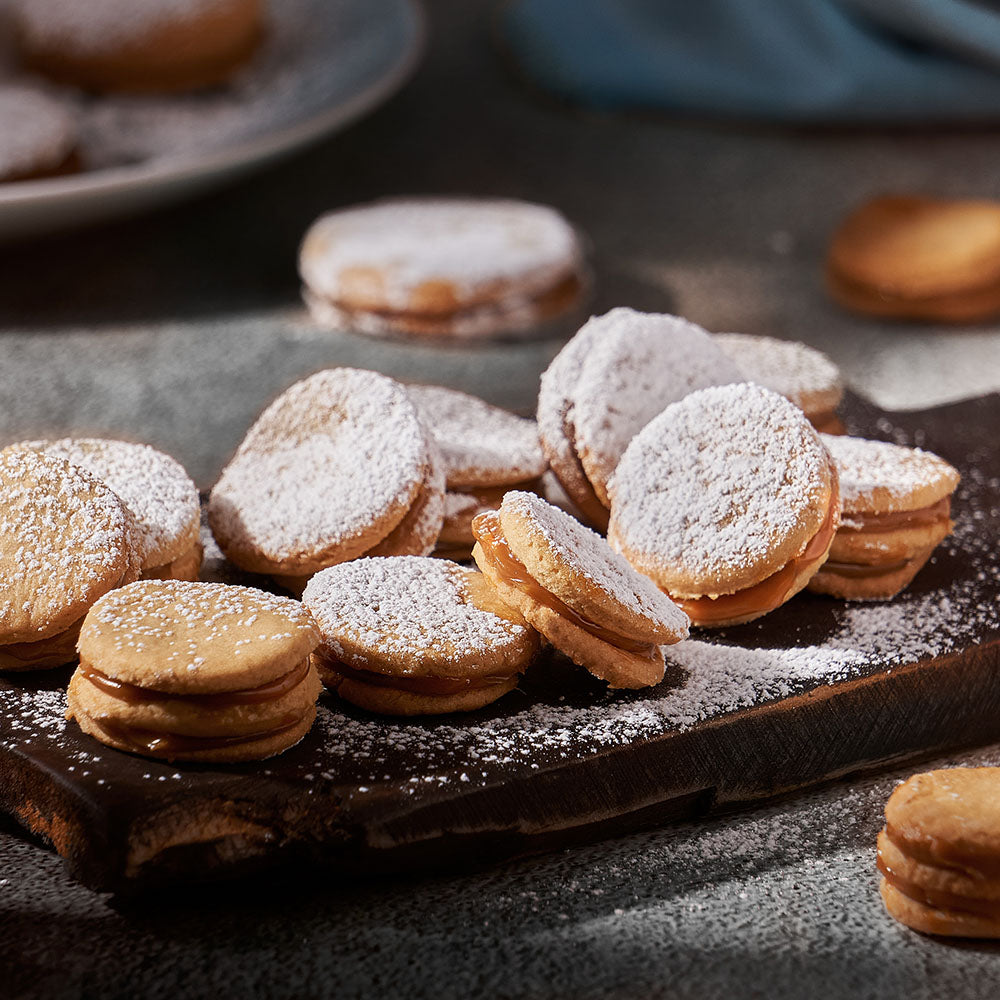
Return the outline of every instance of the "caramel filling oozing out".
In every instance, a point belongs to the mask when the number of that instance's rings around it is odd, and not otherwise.
[[[195,695],[165,692],[141,687],[111,678],[81,660],[78,670],[88,682],[105,694],[131,705],[138,705],[160,702],[166,699],[176,699],[192,706],[220,710],[246,705],[258,704],[277,700],[292,690],[306,678],[310,664],[308,657],[285,675],[257,687],[226,692]]]
[[[592,636],[623,651],[654,660],[659,652],[656,644],[640,642],[612,631],[588,619],[571,608],[555,595],[543,588],[530,574],[522,562],[515,556],[502,532],[497,512],[483,512],[475,517],[472,523],[473,532],[492,570],[502,582],[515,588]]]
[[[905,559],[877,565],[828,560],[822,565],[822,572],[835,574],[845,579],[856,579],[865,580],[876,579],[894,574],[911,564],[912,559]]]
[[[787,600],[797,577],[806,565],[822,558],[829,548],[835,533],[835,514],[839,507],[839,492],[835,478],[829,506],[822,525],[800,554],[775,573],[759,583],[734,593],[720,596],[716,598],[706,597],[685,600],[674,598],[675,602],[688,614],[692,622],[698,625],[710,625],[765,614],[777,608]]]
[[[846,433],[845,427],[839,416],[834,409],[810,414],[809,413],[808,418],[816,430],[825,433],[839,435]]]
[[[950,518],[950,503],[951,499],[950,494],[934,504],[916,510],[881,513],[844,513],[844,519],[839,530],[847,534],[881,533],[888,531],[936,526],[948,522]]]
[[[425,696],[448,697],[474,690],[479,690],[501,685],[510,681],[512,673],[464,677],[444,676],[415,676],[383,673],[349,666],[325,650],[317,651],[319,660],[323,666],[345,678],[369,685]]]

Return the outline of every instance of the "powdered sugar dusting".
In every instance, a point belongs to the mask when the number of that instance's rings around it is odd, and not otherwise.
[[[534,421],[522,418],[465,393],[439,386],[416,385],[408,387],[409,393],[442,453],[446,468],[446,481],[449,489],[510,484],[536,478],[545,470],[546,464],[538,439],[538,430]]]
[[[70,114],[58,101],[37,89],[19,85],[5,85],[0,87],[0,180],[55,168],[65,161],[76,145],[77,132]]]

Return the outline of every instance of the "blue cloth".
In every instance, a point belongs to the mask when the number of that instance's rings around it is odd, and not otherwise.
[[[763,118],[791,122],[905,122],[990,119],[1000,116],[1000,9],[984,0],[515,0],[503,9],[500,24],[503,38],[524,72],[541,86],[571,100],[605,108],[652,108],[699,115]]]

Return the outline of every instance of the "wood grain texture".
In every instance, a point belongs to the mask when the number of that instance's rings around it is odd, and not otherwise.
[[[1000,472],[995,430],[1000,424],[1000,395],[919,413],[885,414],[856,399],[848,400],[847,417],[851,432],[922,445],[951,460],[964,475],[954,508],[958,529],[904,595],[889,604],[858,605],[804,594],[766,618],[673,647],[665,682],[648,692],[614,693],[560,656],[547,654],[530,669],[519,689],[487,709],[466,716],[431,720],[382,720],[323,696],[317,725],[304,741],[283,756],[258,764],[227,767],[169,765],[124,754],[97,744],[61,717],[69,670],[12,677],[0,683],[0,806],[62,853],[75,877],[98,889],[129,890],[167,881],[232,875],[285,863],[393,870],[433,864],[456,868],[637,829],[771,796],[855,771],[885,766],[952,748],[1000,739]]]

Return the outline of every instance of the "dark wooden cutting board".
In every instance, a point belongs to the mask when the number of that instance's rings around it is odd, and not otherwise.
[[[846,413],[851,432],[932,448],[958,466],[964,477],[953,509],[958,528],[904,595],[889,603],[853,604],[804,594],[760,621],[673,646],[665,682],[645,692],[614,693],[560,656],[547,654],[528,672],[518,690],[484,711],[437,720],[397,721],[372,717],[324,694],[316,726],[302,743],[277,759],[243,766],[174,766],[124,754],[98,744],[63,719],[68,669],[0,680],[0,807],[61,852],[75,877],[98,889],[125,890],[163,882],[231,874],[286,863],[386,870],[430,864],[456,867],[574,843],[758,799],[856,771],[1000,737],[1000,395],[931,410],[891,415],[851,398]]]

